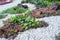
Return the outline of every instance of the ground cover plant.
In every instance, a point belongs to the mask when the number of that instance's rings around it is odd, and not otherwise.
[[[26,12],[24,11],[28,10],[22,7],[16,6],[14,7],[13,7],[3,11],[3,12],[0,13],[1,14],[7,13],[12,14],[16,14]]]
[[[46,8],[37,8],[31,11],[33,12],[27,16],[31,15],[29,16],[39,18],[52,16],[60,15],[60,5],[59,5],[55,3],[53,3],[50,7]]]
[[[36,21],[36,18],[32,18],[32,17],[26,15],[26,13],[21,14],[23,15],[19,15],[11,17],[10,19],[4,22],[5,25],[1,28],[0,29],[0,37],[3,38],[8,38],[12,36],[13,36],[13,38],[17,36],[18,32],[24,31],[29,29],[32,28],[43,27],[47,27],[48,25],[46,22],[42,21]]]
[[[31,3],[36,5],[36,7],[46,7],[47,5],[47,3],[36,0],[23,0],[22,3]]]
[[[60,4],[60,0],[23,0],[22,3],[30,3],[35,4],[37,8],[43,7],[41,8],[46,7],[50,7],[48,6],[52,5],[53,2],[55,2],[59,4]]]
[[[32,11],[32,14],[27,15],[29,16],[39,18],[52,16],[60,15],[60,10],[57,11],[46,8],[39,8]]]
[[[56,10],[56,9],[57,8],[53,9],[55,7],[51,8],[37,8],[31,11],[31,9],[29,12],[29,10],[24,13],[27,13],[27,16],[38,18],[47,17],[51,16],[55,16],[60,15],[60,10]],[[22,14],[17,14],[20,15]]]
[[[8,9],[2,12],[3,15],[4,13],[10,13],[10,14],[21,14],[21,13],[25,13],[27,11],[28,13],[27,14],[28,16],[31,16],[31,17],[42,18],[42,17],[56,16],[56,15],[60,15],[59,10],[60,10],[60,5],[58,5],[59,4],[53,3],[50,7],[47,7],[47,8],[37,8],[31,11],[27,10],[29,8],[26,5],[23,6],[22,4],[18,4],[16,7],[13,7],[13,8]],[[30,12],[31,14],[29,14]],[[29,14],[29,15],[28,14]]]
[[[32,14],[29,14],[30,16],[38,18],[44,17],[53,16],[60,15],[60,13],[58,13],[59,11],[57,10],[60,10],[60,5],[56,4],[58,3],[54,3],[50,6],[45,8],[37,8],[31,11]],[[18,5],[12,8],[6,10],[2,12],[2,14],[7,13],[14,14],[18,14],[23,13],[27,11],[28,7],[27,5],[18,4]]]

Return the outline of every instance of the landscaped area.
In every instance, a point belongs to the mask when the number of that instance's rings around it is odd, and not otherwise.
[[[2,22],[2,23],[0,23],[0,37],[1,39],[0,40],[60,40],[60,22],[59,21],[60,21],[60,0],[22,0],[22,1],[20,0],[20,3],[18,3],[18,0],[0,0],[0,9],[1,9],[1,12],[0,12],[0,22]],[[11,5],[14,5],[14,6],[11,6]],[[15,6],[14,4],[16,4]],[[33,5],[35,6],[33,7]],[[13,1],[16,1],[16,2]],[[17,2],[17,4],[16,3]],[[8,6],[8,5],[10,5]],[[12,4],[11,3],[12,3]],[[31,8],[30,8],[31,7]],[[33,7],[33,8],[32,8]],[[35,8],[34,8],[35,7]],[[6,9],[5,8],[6,8]],[[34,8],[34,9],[33,8]],[[1,26],[2,25],[2,26]]]

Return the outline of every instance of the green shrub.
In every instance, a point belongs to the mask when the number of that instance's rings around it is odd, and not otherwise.
[[[18,16],[11,17],[10,20],[12,23],[16,23],[24,27],[25,29],[25,30],[30,28],[33,27],[31,28],[35,27],[40,26],[41,22],[36,21],[36,18],[33,18],[29,16],[26,16],[27,13],[23,13],[22,15]],[[29,14],[30,14],[30,13],[29,12]]]

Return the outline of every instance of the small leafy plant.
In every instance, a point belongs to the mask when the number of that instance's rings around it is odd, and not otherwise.
[[[3,13],[4,14],[5,13],[16,14],[25,12],[27,9],[20,7],[16,6],[14,7],[13,7],[3,11],[1,14]]]
[[[31,28],[36,27],[41,25],[41,22],[37,21],[36,20],[36,19],[29,16],[27,17],[24,13],[23,15],[11,17],[10,20],[12,23],[16,23],[22,26],[25,30],[30,28],[33,27]]]

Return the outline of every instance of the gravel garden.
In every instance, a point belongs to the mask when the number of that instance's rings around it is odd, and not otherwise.
[[[0,0],[0,40],[60,40],[60,0]]]

